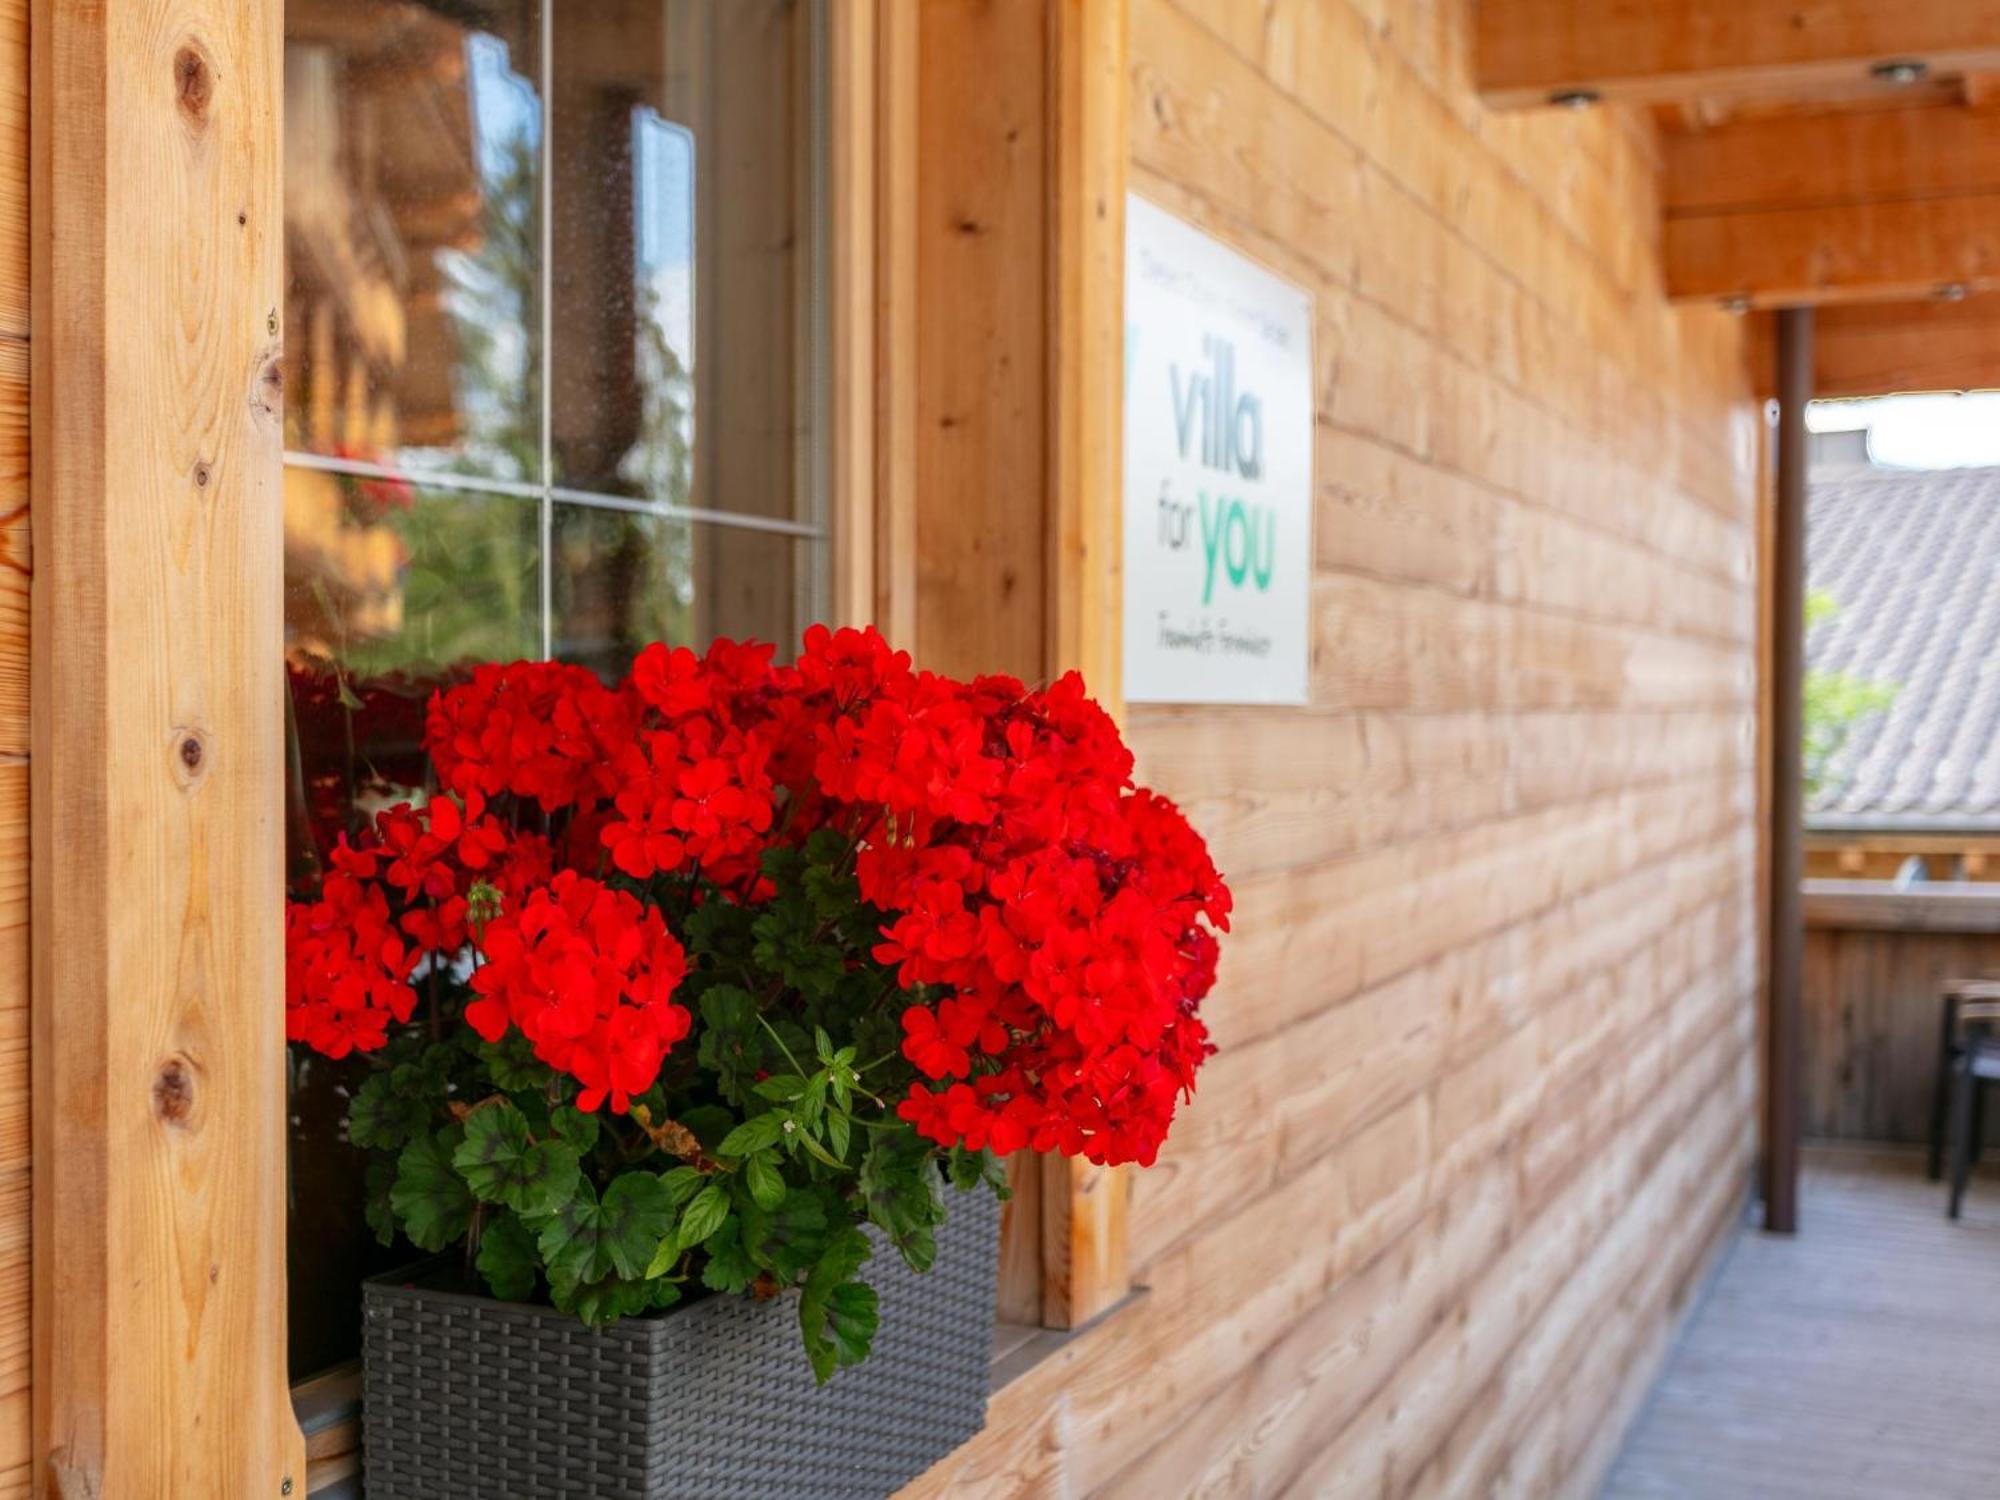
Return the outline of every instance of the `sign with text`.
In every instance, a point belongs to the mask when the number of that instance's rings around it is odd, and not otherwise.
[[[1214,239],[1137,196],[1128,199],[1125,296],[1124,694],[1129,702],[1306,703],[1311,620],[1313,387],[1311,296]]]

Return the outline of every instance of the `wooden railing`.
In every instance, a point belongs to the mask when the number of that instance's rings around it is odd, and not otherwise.
[[[1900,888],[1887,881],[1809,880],[1804,883],[1804,1106],[1808,1136],[1914,1142],[1926,1139],[1936,1067],[1940,985],[1948,978],[2000,974],[2000,887],[1986,884],[1918,884]]]

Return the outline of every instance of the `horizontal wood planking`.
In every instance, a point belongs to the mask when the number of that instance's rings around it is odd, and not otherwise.
[[[1220,1046],[1159,1164],[1134,1184],[1132,1264],[1153,1295],[995,1394],[988,1432],[911,1487],[909,1495],[1551,1494],[1588,1491],[1747,1179],[1754,1079],[1754,467],[1759,417],[1744,359],[1747,324],[1709,309],[1670,310],[1658,295],[1656,144],[1633,118],[1495,117],[1470,94],[1469,6],[1410,0],[1136,0],[1132,10],[1134,188],[1313,292],[1318,390],[1313,704],[1304,709],[1135,706],[1127,718],[1142,777],[1186,805],[1234,880],[1239,908],[1207,1014]]]
[[[1799,97],[1848,86],[1874,63],[1898,57],[1922,60],[1941,73],[2000,66],[2000,5],[1991,0],[1908,0],[1892,5],[1873,0],[1838,0],[1805,7],[1792,0],[1645,0],[1641,3],[1608,3],[1604,0],[1484,0],[1478,10],[1478,83],[1481,96],[1498,107],[1543,105],[1554,91],[1586,87],[1608,99],[1651,102],[1754,96]]]
[[[1299,869],[1399,842],[1739,764],[1748,752],[1746,716],[1733,708],[1677,710],[1555,710],[1499,716],[1469,711],[1427,714],[1302,710],[1279,716],[1255,709],[1209,710],[1140,706],[1130,719],[1142,745],[1141,779],[1170,792],[1200,827],[1219,864],[1239,883],[1275,870]]]

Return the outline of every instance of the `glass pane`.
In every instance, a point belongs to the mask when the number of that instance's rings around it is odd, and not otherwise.
[[[287,446],[293,450],[414,470],[450,470],[504,481],[541,482],[540,312],[542,107],[537,87],[539,12],[534,0],[288,0],[285,63],[285,198],[287,241]]]
[[[422,793],[424,708],[431,690],[474,661],[540,655],[539,501],[380,481],[290,467],[285,472],[288,864],[295,890],[312,889],[328,848],[372,809]],[[295,1046],[290,1054],[290,1337],[293,1374],[302,1377],[358,1351],[358,1279],[409,1253],[382,1251],[361,1219],[366,1157],[343,1143],[340,1124],[350,1094],[370,1071],[364,1058],[333,1062]]]
[[[819,274],[817,33],[821,7],[784,0],[661,0],[640,5],[560,7],[554,20],[551,439],[556,483],[576,490],[814,521],[819,487],[812,459],[823,385],[815,282]]]
[[[555,655],[586,665],[607,678],[620,674],[643,644],[656,640],[701,646],[715,636],[772,641],[787,655],[794,647],[804,611],[798,594],[822,550],[819,543],[787,535],[581,505],[556,505],[551,559]]]

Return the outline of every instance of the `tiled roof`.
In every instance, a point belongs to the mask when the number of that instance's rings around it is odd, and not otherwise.
[[[1832,595],[1839,612],[1811,629],[1807,642],[1808,665],[1899,684],[1893,704],[1858,726],[1832,761],[1807,814],[1814,823],[2000,823],[2000,468],[1905,472],[1854,466],[1814,470],[1809,483],[1808,586]]]

